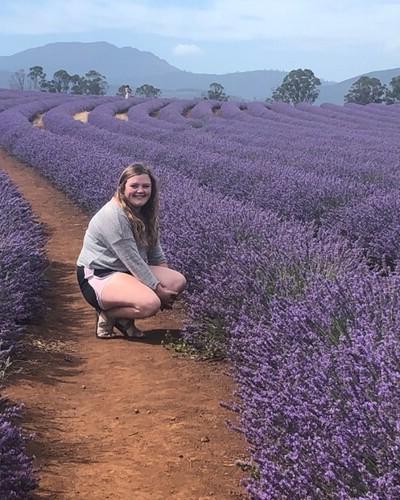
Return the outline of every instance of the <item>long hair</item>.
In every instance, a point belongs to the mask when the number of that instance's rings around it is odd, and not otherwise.
[[[159,228],[159,198],[158,183],[150,167],[142,163],[137,162],[131,164],[125,168],[120,177],[115,195],[128,218],[131,225],[132,231],[135,239],[144,245],[151,247],[157,243]],[[140,216],[138,216],[130,206],[128,201],[124,194],[126,183],[131,177],[143,174],[149,175],[151,182],[151,194],[149,199],[145,205],[140,209]]]

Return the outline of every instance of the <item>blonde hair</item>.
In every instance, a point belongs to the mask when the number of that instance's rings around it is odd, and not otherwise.
[[[144,245],[151,247],[157,243],[159,230],[159,202],[158,183],[152,171],[151,167],[142,163],[135,162],[126,167],[119,178],[117,189],[115,195],[128,218],[131,225],[132,231],[135,239]],[[127,181],[133,176],[147,174],[151,181],[151,194],[149,199],[145,205],[141,209],[139,216],[132,210],[127,199],[124,194]]]

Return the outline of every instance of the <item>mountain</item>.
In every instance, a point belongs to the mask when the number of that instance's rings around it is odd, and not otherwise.
[[[223,85],[226,93],[234,99],[262,100],[271,95],[273,89],[280,85],[287,72],[274,70],[264,70],[240,72],[225,74],[202,74],[183,71],[151,53],[130,47],[119,48],[107,42],[82,43],[78,42],[58,42],[26,50],[10,56],[0,56],[0,87],[9,88],[9,81],[12,73],[22,68],[28,73],[30,67],[38,65],[43,67],[48,79],[59,69],[64,69],[71,74],[77,73],[82,75],[92,68],[105,76],[109,85],[109,94],[115,94],[120,85],[127,84],[134,88],[146,83],[159,87],[164,97],[198,97],[205,94],[213,81]],[[328,102],[342,104],[344,96],[359,75],[341,82],[323,82],[320,89],[320,96],[317,103]],[[400,74],[400,69],[395,69],[368,73],[367,76],[375,76],[387,84],[392,77]]]
[[[27,73],[31,66],[39,65],[43,67],[48,79],[59,69],[64,69],[70,73],[84,74],[92,68],[105,76],[109,85],[109,93],[114,94],[120,85],[127,83],[134,87],[149,83],[161,89],[163,96],[197,97],[208,90],[210,83],[217,81],[223,85],[227,93],[238,98],[252,99],[257,98],[264,99],[272,89],[279,85],[287,73],[282,71],[256,71],[235,73],[223,75],[211,74],[198,74],[180,70],[151,53],[128,47],[119,48],[107,42],[81,43],[76,42],[51,43],[44,46],[26,50],[10,56],[0,56],[0,86],[8,88],[10,75],[18,69],[24,68]]]
[[[117,80],[121,77],[144,77],[150,75],[166,74],[181,71],[151,53],[128,47],[119,48],[106,42],[83,43],[71,42],[60,42],[26,50],[10,56],[0,56],[0,70],[14,71],[21,68],[27,69],[32,66],[37,65],[43,66],[44,70],[49,76],[59,69],[64,69],[71,73],[83,74],[91,69],[95,69],[106,76]]]

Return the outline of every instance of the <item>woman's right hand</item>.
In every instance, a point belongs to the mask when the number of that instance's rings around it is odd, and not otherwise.
[[[155,291],[161,302],[161,308],[164,309],[171,309],[174,302],[177,296],[177,292],[176,292],[165,287],[160,283],[159,282],[155,290]]]

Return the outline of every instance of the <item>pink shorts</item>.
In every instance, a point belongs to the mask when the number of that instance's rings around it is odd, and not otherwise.
[[[77,276],[79,285],[85,300],[99,312],[105,309],[102,300],[102,293],[105,286],[116,271],[110,270],[93,270],[82,266],[78,266],[77,271]]]

